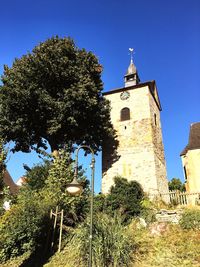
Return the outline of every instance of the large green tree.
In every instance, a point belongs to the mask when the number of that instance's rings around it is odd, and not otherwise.
[[[102,145],[103,141],[113,136],[113,130],[109,115],[110,109],[108,101],[102,95],[103,86],[101,78],[102,67],[93,53],[78,48],[72,39],[66,38],[53,37],[36,46],[31,52],[15,60],[11,67],[4,66],[4,73],[2,76],[2,85],[0,89],[0,130],[1,134],[6,141],[15,141],[14,151],[18,151],[29,152],[31,149],[46,148],[48,143],[53,151],[65,145],[67,143],[71,148],[73,143],[80,144],[84,142],[92,147],[95,151],[99,150]]]

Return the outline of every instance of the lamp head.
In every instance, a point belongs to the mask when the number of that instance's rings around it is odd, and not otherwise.
[[[77,181],[76,176],[75,176],[72,182],[68,184],[66,188],[67,192],[71,195],[77,195],[81,194],[81,193],[83,190],[83,186]]]

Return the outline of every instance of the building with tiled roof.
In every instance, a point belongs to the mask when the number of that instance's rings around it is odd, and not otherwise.
[[[12,194],[16,194],[18,192],[19,186],[16,184],[14,182],[8,171],[6,170],[4,173],[3,180],[5,185],[8,186],[9,186],[10,191]]]
[[[16,184],[16,185],[21,186],[26,183],[27,179],[25,176],[20,177],[17,181]]]

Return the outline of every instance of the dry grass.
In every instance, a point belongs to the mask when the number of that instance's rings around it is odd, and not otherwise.
[[[137,251],[133,255],[134,262],[131,263],[129,267],[200,267],[200,232],[191,230],[189,231],[182,230],[178,225],[171,225],[165,233],[161,236],[154,236],[150,235],[149,231],[145,229],[139,230],[134,228],[132,229],[135,240],[137,244]],[[63,252],[54,256],[53,259],[44,267],[86,267],[80,262],[76,264],[73,260],[73,253],[66,248]]]
[[[9,260],[3,264],[4,263],[0,263],[0,267],[20,267],[24,262],[24,261],[30,257],[30,253],[25,253],[25,254],[19,257]]]
[[[83,263],[81,261],[76,254],[76,250],[72,251],[72,250],[66,247],[64,250],[59,253],[56,253],[52,258],[49,263],[45,264],[44,267],[85,267]]]
[[[178,225],[170,226],[166,233],[162,236],[151,236],[146,230],[135,236],[137,237],[139,246],[138,250],[135,256],[135,262],[132,267],[191,267],[200,267],[200,232],[191,230],[187,231],[182,230]]]

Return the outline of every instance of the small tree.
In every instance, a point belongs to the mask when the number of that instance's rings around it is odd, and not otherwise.
[[[131,181],[129,182],[124,178],[118,176],[114,178],[115,185],[111,187],[110,193],[107,198],[107,206],[112,212],[118,210],[122,216],[123,214],[124,216],[126,221],[133,217],[134,216],[138,216],[140,213],[142,209],[142,205],[141,200],[143,199],[144,195],[143,189],[139,183],[135,181]]]
[[[26,179],[26,185],[32,189],[30,190],[38,190],[42,189],[45,185],[45,181],[47,180],[49,174],[49,170],[51,165],[51,162],[47,160],[45,160],[41,165],[41,163],[34,166],[34,167],[27,171],[25,175]]]
[[[177,190],[182,192],[185,191],[185,187],[184,182],[183,184],[179,178],[173,178],[171,179],[173,180],[169,181],[168,185],[169,183],[169,190],[172,191]]]

